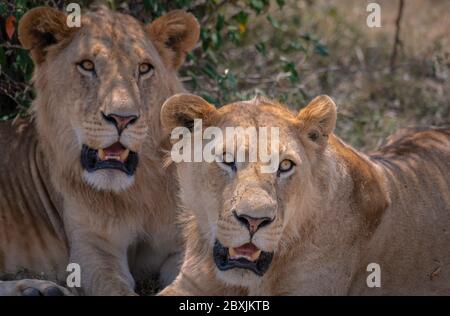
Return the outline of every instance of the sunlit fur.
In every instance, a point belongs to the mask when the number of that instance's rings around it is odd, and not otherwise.
[[[450,210],[450,129],[434,129],[407,134],[389,143],[378,152],[368,156],[347,145],[333,134],[336,117],[336,107],[330,97],[322,96],[315,99],[297,115],[278,103],[260,98],[247,102],[239,102],[224,106],[216,110],[200,98],[190,95],[176,95],[164,103],[161,115],[166,129],[183,122],[175,122],[180,114],[203,119],[206,126],[272,126],[280,128],[281,156],[296,162],[295,172],[285,178],[259,173],[259,163],[246,163],[237,166],[237,173],[226,173],[214,163],[177,163],[181,202],[186,211],[183,218],[187,248],[182,270],[174,283],[163,291],[161,295],[256,295],[433,294],[449,294],[450,274]],[[248,270],[233,269],[224,272],[217,269],[212,258],[213,243],[216,238],[226,247],[239,246],[250,241],[248,230],[232,216],[231,209],[241,208],[254,217],[276,214],[276,221],[256,232],[252,242],[261,249],[274,252],[274,258],[268,271],[261,277]],[[381,267],[381,288],[369,288],[365,282],[369,274],[366,270],[369,263],[378,263]],[[439,273],[430,276],[439,266]]]
[[[23,46],[29,50],[36,66],[33,81],[37,94],[32,106],[32,115],[30,119],[1,123],[0,128],[0,143],[4,151],[0,163],[0,276],[25,269],[54,280],[65,280],[67,262],[72,262],[81,264],[83,290],[88,294],[134,295],[134,278],[143,279],[160,272],[163,287],[176,274],[178,262],[174,259],[182,250],[175,219],[177,208],[175,199],[176,185],[171,169],[162,169],[162,148],[167,142],[167,134],[162,130],[159,117],[160,109],[165,99],[183,89],[176,75],[176,71],[199,37],[199,25],[192,15],[182,11],[173,11],[147,25],[142,24],[130,16],[103,9],[82,13],[82,28],[67,28],[65,14],[49,8],[37,8],[30,11],[19,21],[19,37]],[[101,112],[109,113],[130,111],[139,114],[140,118],[124,130],[120,137],[122,144],[139,155],[139,163],[133,178],[118,170],[102,170],[89,173],[82,168],[79,160],[83,143],[94,149],[104,148],[120,140],[115,127],[103,119]],[[155,70],[151,77],[143,79],[137,77],[138,67],[141,62],[151,63]],[[95,63],[95,74],[85,74],[76,65],[85,58]],[[4,293],[0,281],[0,295]]]

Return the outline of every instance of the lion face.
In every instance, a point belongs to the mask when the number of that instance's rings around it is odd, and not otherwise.
[[[52,137],[51,148],[61,168],[73,170],[87,183],[98,190],[122,192],[133,184],[141,156],[146,154],[146,138],[158,138],[159,110],[164,100],[180,88],[174,73],[184,59],[185,55],[195,44],[198,38],[198,24],[192,15],[179,11],[174,11],[146,26],[129,16],[108,11],[104,9],[82,15],[82,28],[67,28],[65,14],[49,8],[40,8],[29,11],[21,21],[19,31],[21,41],[25,47],[30,49],[37,68],[35,72],[35,83],[38,93],[35,109],[38,128],[47,138]]]
[[[251,101],[227,105],[217,110],[201,98],[190,95],[178,95],[171,98],[164,104],[161,114],[163,124],[169,129],[179,126],[190,127],[195,119],[202,119],[203,127],[218,127],[225,135],[228,127],[261,127],[276,128],[278,132],[278,145],[275,151],[271,144],[274,139],[269,139],[263,146],[260,137],[257,143],[265,148],[259,148],[277,156],[277,166],[273,172],[263,172],[269,161],[262,159],[261,153],[255,161],[250,160],[252,147],[249,136],[240,141],[234,137],[224,137],[222,152],[216,154],[228,156],[213,162],[181,162],[177,164],[183,206],[195,213],[199,228],[212,249],[212,255],[220,278],[229,284],[248,286],[254,283],[270,269],[271,262],[283,249],[290,223],[306,220],[307,214],[300,214],[296,211],[306,203],[312,203],[309,196],[318,196],[312,190],[321,189],[312,185],[321,157],[326,154],[326,139],[335,126],[336,110],[333,101],[327,97],[318,97],[297,116],[282,106],[267,100],[257,98]],[[245,153],[246,161],[238,162],[236,158],[240,148]],[[203,141],[203,147],[209,142]]]

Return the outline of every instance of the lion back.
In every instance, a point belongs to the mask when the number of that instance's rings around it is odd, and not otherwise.
[[[371,156],[374,162],[380,165],[385,177],[391,204],[383,216],[381,222],[372,240],[372,253],[367,256],[384,267],[384,283],[387,288],[396,289],[410,289],[401,293],[422,294],[430,293],[443,294],[450,294],[450,128],[445,128],[410,131],[402,131],[389,139],[384,147]]]

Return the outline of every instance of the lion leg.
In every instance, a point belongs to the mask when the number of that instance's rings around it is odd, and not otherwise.
[[[96,248],[92,248],[87,245],[82,249],[78,248],[79,251],[75,250],[72,255],[71,262],[79,262],[81,269],[81,283],[83,291],[86,295],[103,296],[132,296],[137,295],[134,290],[135,282],[128,268],[125,257],[121,257],[113,253],[99,253]]]
[[[0,296],[72,296],[73,294],[67,289],[52,282],[43,280],[29,279],[22,279],[24,280],[10,281],[0,281]]]
[[[90,238],[81,238],[78,236],[72,239],[70,262],[79,263],[81,270],[81,285],[82,289],[86,295],[105,296],[130,296],[137,295],[134,290],[135,282],[129,269],[127,257],[127,245],[119,244],[113,242],[108,238],[102,238],[91,232],[83,232],[84,236]]]

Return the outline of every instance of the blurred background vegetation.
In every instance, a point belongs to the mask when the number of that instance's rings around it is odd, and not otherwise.
[[[19,115],[25,115],[33,97],[33,90],[30,81],[34,67],[28,55],[17,40],[17,22],[26,11],[34,6],[49,5],[63,10],[69,2],[78,2],[84,10],[95,2],[104,3],[112,9],[131,14],[145,23],[172,9],[181,8],[192,12],[199,20],[202,27],[201,40],[179,73],[187,89],[202,96],[217,105],[235,100],[251,98],[257,93],[281,100],[297,111],[317,94],[328,94],[334,98],[339,108],[337,134],[359,148],[372,149],[397,128],[412,126],[434,125],[441,126],[450,124],[450,81],[449,77],[450,55],[450,0],[405,0],[401,16],[397,52],[393,60],[393,51],[400,0],[341,0],[337,1],[313,0],[151,0],[65,1],[9,0],[0,2],[0,120],[11,119]],[[366,25],[367,5],[370,1],[381,5],[381,28],[371,28]]]

